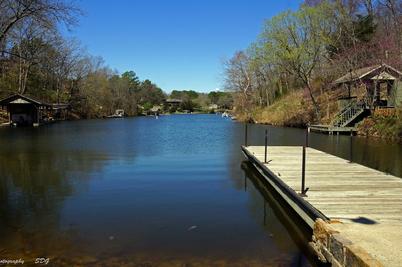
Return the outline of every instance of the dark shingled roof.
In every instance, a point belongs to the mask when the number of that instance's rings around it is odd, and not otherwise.
[[[21,94],[14,94],[0,101],[0,105],[4,106],[13,101],[20,98],[26,101],[36,105],[43,106],[50,106],[49,104],[42,102],[31,97],[26,96]]]
[[[338,84],[350,82],[355,81],[362,79],[376,71],[381,68],[384,68],[384,71],[389,70],[390,70],[396,73],[400,76],[402,76],[402,73],[394,68],[390,66],[385,64],[380,64],[382,65],[376,65],[368,67],[362,68],[356,70],[352,70],[352,72],[348,73],[334,81],[334,84]]]
[[[179,103],[184,102],[180,99],[166,99],[165,102],[168,103]]]

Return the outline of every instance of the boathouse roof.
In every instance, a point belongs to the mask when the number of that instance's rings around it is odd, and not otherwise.
[[[10,104],[32,104],[36,106],[41,107],[50,108],[56,110],[65,109],[69,107],[69,104],[61,103],[56,103],[50,104],[28,96],[20,94],[14,94],[1,100],[0,101],[0,106],[4,107]]]
[[[180,99],[166,99],[166,101],[164,102],[169,103],[182,103],[182,100]]]
[[[6,106],[10,104],[32,104],[38,106],[42,106],[51,107],[51,105],[47,103],[43,102],[28,96],[20,94],[15,94],[1,100],[0,101],[0,106]]]
[[[376,65],[353,70],[341,77],[334,81],[334,84],[339,84],[353,82],[361,80],[394,80],[398,79],[402,76],[402,72],[401,72],[394,68],[386,64],[382,64],[380,65]]]

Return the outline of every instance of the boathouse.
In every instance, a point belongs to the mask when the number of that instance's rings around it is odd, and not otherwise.
[[[402,107],[402,72],[386,64],[382,64],[348,71],[349,72],[333,82],[333,88],[344,89],[342,95],[338,100],[339,112],[330,125],[313,125],[308,128],[313,131],[325,132],[330,134],[344,132],[350,133],[356,130],[354,125],[371,114],[376,113],[384,115],[394,114],[396,107]]]
[[[396,69],[386,64],[382,64],[348,71],[350,72],[346,74],[334,81],[335,88],[340,86],[346,89],[344,96],[339,99],[342,106],[345,106],[355,100],[363,104],[364,103],[368,109],[383,108],[392,108],[402,106],[402,81],[401,83],[402,73]]]
[[[170,107],[174,107],[178,108],[181,104],[183,101],[180,99],[166,99],[165,102],[165,104],[169,106]]]
[[[48,122],[54,120],[56,115],[56,119],[65,119],[66,115],[66,111],[68,106],[67,104],[49,104],[44,102],[25,95],[15,94],[0,101],[0,107],[7,110],[9,117],[9,125],[12,126],[35,126],[35,127]]]

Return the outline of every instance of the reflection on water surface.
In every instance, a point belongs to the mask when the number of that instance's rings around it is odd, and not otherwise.
[[[177,116],[161,116],[158,120],[143,117],[118,120],[102,120],[66,122],[38,128],[0,129],[0,251],[1,258],[8,259],[20,258],[31,261],[38,257],[47,257],[53,265],[144,266],[231,266],[309,266],[308,254],[289,228],[275,211],[258,186],[251,182],[245,191],[245,174],[240,167],[243,160],[239,147],[243,140],[244,126],[214,115],[181,115]],[[356,159],[400,175],[400,167],[370,153],[375,145],[359,139],[355,145],[366,150],[364,155],[356,155]],[[270,142],[274,144],[297,144],[303,140],[303,132],[296,129],[272,128]],[[347,155],[346,144],[349,139],[345,138],[334,140],[327,136],[319,136],[311,141],[313,145],[322,146],[331,152]],[[263,142],[263,127],[253,125],[250,142]],[[396,146],[378,153],[394,152],[401,160],[401,149]]]

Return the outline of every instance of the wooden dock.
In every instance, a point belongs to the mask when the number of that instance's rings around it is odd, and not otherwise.
[[[310,132],[314,132],[325,133],[331,135],[338,134],[336,135],[343,134],[353,134],[357,131],[355,127],[344,127],[328,125],[312,125],[308,127],[308,131]]]
[[[282,197],[314,231],[315,235],[312,240],[322,246],[317,250],[330,262],[336,260],[340,266],[349,266],[353,260],[362,263],[353,266],[377,266],[402,266],[402,179],[323,152],[312,148],[306,148],[305,184],[308,189],[306,196],[301,197],[302,147],[268,146],[267,158],[268,164],[264,163],[265,157],[265,146],[249,146],[242,148],[244,154]],[[317,222],[323,222],[329,230],[322,240],[314,240],[322,238],[317,231]],[[332,253],[331,257],[327,257],[324,253]]]

